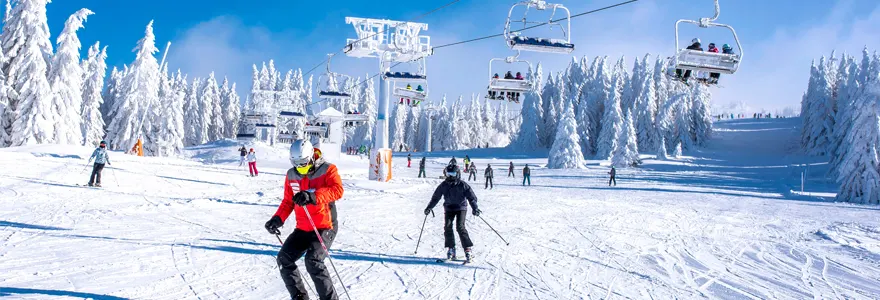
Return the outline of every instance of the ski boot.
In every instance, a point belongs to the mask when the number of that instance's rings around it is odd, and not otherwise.
[[[448,248],[447,255],[447,260],[452,260],[456,259],[456,251],[454,247],[450,247],[452,248]]]
[[[102,187],[101,184],[102,183],[95,183],[94,186],[97,187]]]
[[[470,263],[473,257],[473,255],[471,249],[472,248],[465,248],[465,259],[464,263]]]

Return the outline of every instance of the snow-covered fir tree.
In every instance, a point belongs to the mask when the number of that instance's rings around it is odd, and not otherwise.
[[[711,94],[707,87],[701,84],[694,86],[693,90],[691,112],[690,111],[691,117],[694,123],[693,126],[694,144],[700,146],[704,146],[710,138],[712,134],[713,126],[712,115],[710,109],[710,104]]]
[[[840,201],[868,204],[880,204],[880,152],[878,148],[880,144],[880,76],[877,72],[880,68],[876,60],[871,62],[872,69],[866,70],[865,81],[862,93],[853,101],[851,126],[844,137],[842,147],[847,147],[846,155],[841,161],[837,179],[841,186],[837,198]]]
[[[87,9],[80,9],[68,18],[63,31],[59,35],[57,39],[57,50],[53,58],[48,75],[49,82],[52,87],[53,99],[53,108],[57,110],[60,117],[55,123],[55,143],[81,145],[83,141],[81,109],[83,101],[82,92],[84,71],[82,68],[80,56],[81,44],[76,34],[77,30],[84,27],[83,23],[93,12]]]
[[[361,92],[363,100],[363,105],[359,111],[363,114],[367,116],[367,121],[362,125],[357,128],[355,135],[355,139],[359,141],[363,145],[373,146],[373,131],[377,122],[376,118],[377,116],[377,102],[375,89],[373,80],[367,80],[365,84],[363,84]]]
[[[534,76],[531,78],[538,78],[532,82],[532,89],[524,93],[524,99],[522,103],[522,122],[519,129],[516,142],[514,143],[515,149],[519,150],[532,151],[544,148],[541,136],[541,131],[544,127],[543,110],[543,101],[537,85],[541,76]],[[540,62],[536,69],[536,75],[543,71]]]
[[[155,156],[174,156],[180,154],[183,149],[184,131],[184,122],[183,101],[186,96],[179,92],[175,85],[179,84],[179,79],[169,76],[166,66],[163,70],[160,82],[159,96],[160,100],[158,109],[162,117],[156,122],[155,143]]]
[[[107,79],[102,95],[104,102],[101,106],[101,111],[103,118],[105,124],[109,124],[115,114],[114,108],[116,108],[115,103],[119,92],[117,87],[122,77],[123,73],[114,66],[110,74]]]
[[[563,113],[559,122],[557,134],[549,153],[547,168],[556,169],[580,169],[585,168],[585,163],[584,156],[581,150],[580,143],[581,140],[577,131],[577,126],[572,105],[566,104],[562,111]]]
[[[16,146],[55,142],[54,125],[60,117],[58,110],[52,107],[52,99],[51,86],[48,81],[47,76],[52,49],[46,15],[47,0],[18,0],[7,14],[2,31],[2,51],[7,57],[2,69],[12,91],[8,98],[4,116],[1,121],[7,140],[0,143],[4,146]]]
[[[620,140],[620,136],[623,129],[624,122],[620,106],[622,97],[619,87],[624,84],[623,79],[624,78],[621,74],[613,75],[614,81],[609,92],[612,95],[607,100],[604,106],[605,112],[602,118],[601,128],[597,148],[596,159],[604,160],[611,158],[611,153],[617,146],[617,144]]]
[[[646,67],[649,62],[650,56],[646,55],[642,64],[641,75],[638,76],[640,90],[634,105],[635,118],[638,146],[640,150],[656,149],[657,137],[657,129],[654,127],[655,123],[654,119],[657,113],[657,104],[654,77],[651,73],[652,70]]]
[[[667,154],[666,142],[665,138],[661,134],[660,139],[656,144],[657,144],[657,150],[656,159],[659,160],[666,160],[668,159]]]
[[[201,104],[202,111],[201,115],[204,121],[202,132],[207,138],[202,140],[202,143],[218,140],[223,138],[222,130],[225,126],[224,115],[223,116],[221,94],[214,72],[211,72],[202,89]]]
[[[202,143],[201,130],[203,122],[202,123],[200,113],[202,110],[199,97],[200,83],[199,78],[194,78],[191,84],[186,90],[186,94],[184,104],[184,123],[185,145],[188,146],[198,145]]]
[[[103,103],[102,91],[106,72],[106,51],[107,47],[100,49],[100,43],[96,43],[89,48],[86,66],[82,93],[83,104],[81,109],[82,127],[84,145],[88,146],[95,145],[104,138],[104,129],[105,123],[100,108]]]
[[[617,143],[616,147],[612,153],[611,161],[613,166],[620,168],[624,168],[634,166],[640,163],[639,154],[637,146],[637,136],[634,124],[634,117],[631,110],[628,110],[624,118],[624,124],[623,129],[620,135],[620,139]]]
[[[130,150],[135,144],[139,137],[151,135],[151,126],[146,122],[151,110],[157,109],[153,105],[158,103],[160,76],[158,62],[154,55],[158,50],[155,46],[155,37],[153,33],[153,24],[151,20],[146,28],[144,38],[138,41],[138,45],[135,49],[136,57],[130,66],[130,71],[122,78],[119,88],[119,98],[115,104],[119,108],[108,128],[107,136],[113,149],[120,150]],[[151,147],[144,142],[145,150]]]

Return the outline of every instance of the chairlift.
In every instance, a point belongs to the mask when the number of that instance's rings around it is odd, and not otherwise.
[[[361,113],[346,113],[344,119],[345,125],[349,127],[363,124],[367,122],[369,117],[368,116]]]
[[[345,79],[350,80],[351,78],[347,75],[335,73],[330,70],[330,64],[332,57],[336,54],[328,54],[328,57],[326,65],[326,73],[319,76],[318,82],[326,82],[325,89],[319,91],[319,98],[326,100],[347,100],[351,98],[351,94],[346,92],[338,87],[340,83],[339,79]]]
[[[400,99],[399,104],[406,104],[413,107],[417,107],[421,102],[425,101],[428,92],[426,88],[421,90],[418,89],[423,85],[427,86],[427,78],[425,70],[425,58],[423,57],[411,62],[418,65],[418,69],[417,73],[405,72],[393,72],[389,71],[384,74],[384,78],[391,81],[393,85],[392,92],[395,99]],[[417,85],[417,87],[413,89],[412,85]],[[406,83],[406,87],[402,85]]]
[[[737,71],[743,56],[743,49],[734,28],[725,24],[715,23],[720,14],[720,9],[719,0],[714,0],[715,8],[715,13],[713,17],[709,18],[702,18],[698,21],[683,19],[677,21],[675,25],[675,40],[676,54],[673,58],[672,64],[675,69],[724,74],[733,74]],[[689,23],[697,25],[701,28],[718,27],[726,28],[731,31],[738,49],[738,54],[732,54],[716,53],[705,51],[685,49],[680,48],[679,43],[679,25],[682,23]]]
[[[492,100],[507,100],[511,102],[520,103],[519,99],[522,94],[528,91],[532,88],[531,81],[521,77],[519,79],[515,78],[512,79],[499,76],[498,78],[495,78],[492,66],[493,62],[502,60],[508,64],[523,63],[527,65],[530,71],[532,67],[530,62],[518,59],[519,55],[519,50],[516,56],[511,56],[503,59],[501,58],[494,58],[489,61],[489,83],[486,98]]]
[[[544,0],[525,0],[514,4],[509,11],[503,35],[509,47],[514,50],[520,51],[528,51],[550,53],[569,54],[574,51],[574,44],[571,43],[571,15],[569,10],[561,4],[554,4],[548,3]],[[551,38],[529,37],[521,35],[522,30],[536,24],[547,24],[551,30],[557,25],[562,32],[562,38]],[[544,22],[529,21],[527,17],[530,7],[542,12],[543,10],[553,9],[548,21]],[[514,9],[518,6],[526,7],[521,20],[512,20]],[[564,24],[553,21],[558,9],[565,12],[566,17],[562,19]],[[515,29],[511,28],[512,23],[522,23],[523,29]]]

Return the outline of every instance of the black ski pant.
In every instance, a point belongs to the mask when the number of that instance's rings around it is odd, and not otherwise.
[[[491,186],[493,188],[494,188],[493,179],[493,177],[486,177],[485,187],[483,188],[489,188]]]
[[[278,254],[277,260],[282,278],[292,299],[307,298],[308,293],[295,263],[305,253],[304,262],[307,271],[315,284],[315,288],[320,299],[339,299],[335,291],[330,273],[323,261],[328,255],[323,249],[314,231],[307,231],[296,229],[288,236]],[[336,235],[336,229],[323,229],[318,231],[329,249]]]
[[[469,172],[469,176],[468,178],[469,182],[471,180],[476,180],[477,177],[476,174],[477,173]]]
[[[420,168],[418,178],[426,178],[425,168],[424,170],[424,168]]]
[[[458,234],[462,245],[465,249],[472,247],[473,243],[469,237],[465,224],[467,210],[461,211],[445,211],[445,223],[444,227],[445,247],[448,248],[455,248],[455,241],[453,229],[453,223],[455,226],[455,230]]]
[[[102,171],[105,166],[105,164],[97,163],[95,163],[89,180],[88,185],[92,185],[96,183],[99,184],[101,183],[101,175]]]
[[[616,176],[611,176],[609,180],[609,181],[608,185],[611,186],[613,181],[614,186],[616,186]]]
[[[508,177],[509,177],[513,176],[515,179],[515,173],[513,169],[511,169],[513,168],[509,169]]]
[[[710,76],[709,83],[717,84],[720,78],[720,73],[710,73]]]

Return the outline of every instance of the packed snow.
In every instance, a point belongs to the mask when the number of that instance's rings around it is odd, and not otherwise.
[[[587,169],[559,170],[545,169],[546,157],[514,154],[499,149],[433,153],[428,156],[428,179],[416,179],[417,168],[406,168],[405,154],[396,154],[393,180],[385,184],[366,180],[367,161],[361,157],[345,156],[336,161],[343,177],[345,196],[338,203],[340,230],[330,254],[353,299],[543,299],[672,298],[781,299],[879,298],[880,290],[880,225],[876,207],[831,202],[819,195],[835,188],[808,180],[807,191],[800,193],[800,173],[817,159],[796,154],[800,119],[749,119],[717,123],[711,144],[663,162],[644,155],[642,168],[618,170],[618,186],[607,186],[608,161],[587,161]],[[260,177],[246,177],[246,166],[238,167],[237,143],[228,140],[186,149],[187,159],[140,157],[111,152],[111,166],[104,170],[103,189],[83,187],[88,174],[85,162],[92,149],[84,147],[42,145],[0,149],[0,193],[4,208],[0,213],[0,296],[37,299],[57,296],[103,299],[280,299],[288,297],[275,262],[279,242],[262,227],[280,203],[282,177],[289,165],[285,146],[252,145],[259,155]],[[425,208],[448,157],[469,154],[481,171],[490,162],[496,170],[495,189],[483,190],[483,178],[471,183],[476,189],[484,219],[511,243],[508,247],[482,220],[469,216],[468,226],[475,243],[476,260],[472,265],[438,264],[434,259],[443,256],[442,217],[428,217],[418,254],[414,252]],[[521,167],[528,163],[532,169],[532,186],[521,186]],[[516,179],[506,177],[509,161],[516,163]],[[814,164],[807,176],[816,176],[826,171]],[[292,223],[282,228],[284,236],[292,231]],[[334,277],[338,292],[341,283]]]

